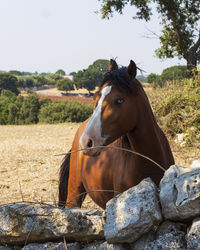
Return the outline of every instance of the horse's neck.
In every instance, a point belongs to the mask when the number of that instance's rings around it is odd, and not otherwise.
[[[145,96],[143,101],[144,105],[141,107],[140,114],[137,126],[134,130],[129,132],[127,135],[131,148],[137,152],[141,153],[157,162],[165,167],[169,164],[166,161],[166,156],[171,158],[171,151],[167,140],[165,136],[157,124],[149,103]],[[141,163],[142,164],[144,164],[144,159],[140,158],[142,157],[137,157],[137,161]],[[145,161],[145,164],[152,165],[152,163],[150,162]],[[174,162],[170,158],[169,162]]]

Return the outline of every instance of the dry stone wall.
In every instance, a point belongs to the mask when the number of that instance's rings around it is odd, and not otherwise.
[[[136,186],[118,195],[108,202],[105,211],[75,209],[65,209],[49,206],[40,206],[24,204],[13,204],[0,207],[0,250],[18,249],[29,250],[41,250],[45,249],[54,250],[71,249],[69,250],[90,249],[110,249],[119,250],[123,249],[144,250],[152,249],[156,250],[165,249],[200,249],[200,160],[196,160],[189,168],[173,165],[166,171],[163,178],[160,183],[159,192],[157,187],[150,178],[145,179]]]

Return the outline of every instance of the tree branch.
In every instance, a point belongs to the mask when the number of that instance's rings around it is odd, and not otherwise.
[[[189,51],[194,52],[196,52],[200,46],[200,35],[199,33],[199,37],[197,41],[189,50]]]
[[[159,35],[155,33],[155,32],[151,30],[145,25],[144,25],[146,30],[150,33],[148,35],[148,33],[143,35],[144,38],[153,39],[159,39]]]

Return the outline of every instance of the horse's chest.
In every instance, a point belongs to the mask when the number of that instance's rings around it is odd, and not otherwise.
[[[113,172],[113,177],[114,189],[115,189],[121,192],[126,190],[133,186],[137,185],[138,183],[138,178],[137,173],[135,170],[134,162],[130,160],[131,161],[129,161],[125,163],[121,163]]]

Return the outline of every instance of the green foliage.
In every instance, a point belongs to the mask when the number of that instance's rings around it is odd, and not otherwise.
[[[74,76],[74,82],[76,86],[77,89],[82,88],[86,88],[89,92],[95,89],[95,87],[99,85],[99,84],[102,80],[104,75],[108,70],[109,61],[108,60],[100,59],[98,60],[97,60],[85,70],[81,70],[77,72]]]
[[[56,85],[57,81],[60,81],[58,80],[63,79],[63,76],[54,74],[44,74],[42,75],[28,75],[18,76],[18,84],[20,88],[26,88],[39,87],[47,85]]]
[[[49,99],[43,99],[39,104],[39,100],[38,95],[32,94],[25,98],[21,96],[16,96],[12,91],[6,90],[2,90],[0,97],[0,124],[6,125],[7,124],[15,124],[19,125],[24,124],[31,124],[40,122],[49,123],[74,122],[81,122],[87,119],[92,113],[93,108],[89,105],[84,104],[80,102],[74,101],[61,101],[53,102]]]
[[[70,74],[68,75],[73,76],[77,73],[73,71],[73,72],[68,73]]]
[[[104,18],[112,16],[113,12],[116,11],[122,14],[124,7],[128,4],[136,7],[137,11],[134,18],[140,19],[144,19],[145,21],[149,21],[152,15],[152,3],[155,3],[161,20],[161,25],[163,26],[162,33],[160,37],[160,41],[161,47],[156,50],[156,55],[160,58],[172,58],[176,56],[183,58],[187,61],[187,66],[190,70],[195,67],[198,61],[200,61],[200,38],[199,31],[200,9],[200,1],[190,0],[151,0],[147,1],[133,0],[135,1],[129,0],[124,1],[122,0],[115,1],[105,0],[99,0],[103,3],[101,9],[102,17]]]
[[[182,66],[178,65],[179,66],[174,66],[164,69],[161,75],[157,75],[153,73],[152,73],[147,77],[147,81],[150,83],[152,83],[154,87],[163,87],[166,82],[169,81],[173,81],[174,83],[178,81],[179,82],[184,79],[190,78],[190,74],[187,69],[186,66]]]
[[[187,135],[185,141],[187,145],[194,145],[195,143],[199,143],[200,137],[200,132],[199,134],[200,126],[200,91],[197,85],[194,85],[194,82],[191,80],[185,80],[181,82],[176,82],[176,85],[169,83],[161,89],[157,89],[152,92],[150,97],[156,118],[163,130],[169,135],[174,136],[178,133],[184,133]]]
[[[19,76],[18,79],[18,86],[21,88],[30,88],[34,86],[34,78],[31,76]]]
[[[146,79],[146,80],[148,83],[152,83],[155,82],[155,81],[158,76],[157,74],[153,73],[152,73],[148,75]]]
[[[52,84],[56,84],[57,81],[64,78],[63,77],[63,76],[56,74],[47,74],[45,77],[53,82],[52,83]]]
[[[52,103],[52,100],[48,98],[45,98],[41,100],[40,103],[40,107],[42,107],[42,106],[47,104]]]
[[[38,122],[38,118],[39,106],[40,108],[38,97],[35,95],[30,95],[26,98],[19,96],[18,97],[12,92],[8,90],[3,90],[0,96],[0,124],[27,124],[36,123]]]
[[[88,118],[92,113],[92,107],[89,105],[84,104],[76,101],[59,101],[50,103],[50,102],[42,106],[39,113],[39,121],[45,123],[51,123],[72,122],[82,122]]]
[[[58,90],[68,91],[73,90],[74,90],[74,82],[70,79],[66,77],[66,78],[61,79],[57,81],[56,86]]]
[[[190,78],[190,75],[187,70],[186,66],[182,66],[178,65],[180,66],[174,66],[164,69],[161,75],[162,79],[165,81],[180,80],[188,78]]]
[[[23,74],[19,71],[15,70],[10,70],[9,73],[17,76],[21,76]]]
[[[55,74],[63,76],[65,76],[65,71],[61,69],[60,69],[58,70],[57,70]]]
[[[15,94],[19,94],[19,92],[17,88],[18,86],[18,82],[17,78],[13,75],[8,73],[0,73],[0,95],[3,89],[9,90],[15,93]]]
[[[16,99],[16,95],[11,91],[7,90],[2,90],[0,97],[0,124],[3,124],[4,125],[8,123],[9,106],[13,101],[14,103]]]
[[[22,120],[24,124],[28,124],[37,123],[38,121],[38,114],[40,106],[39,103],[39,99],[37,95],[33,94],[31,95],[30,95],[26,98],[25,99],[22,105],[20,112],[20,120]]]
[[[89,67],[97,69],[99,71],[104,73],[105,74],[108,70],[110,61],[109,63],[109,60],[103,59],[99,59],[95,61],[94,61],[92,65],[89,66]]]

